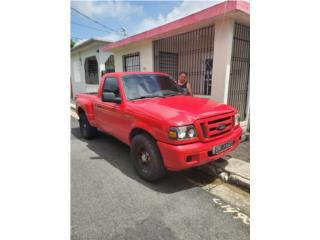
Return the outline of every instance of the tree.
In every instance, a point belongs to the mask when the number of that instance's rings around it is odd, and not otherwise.
[[[73,48],[75,44],[75,43],[71,38],[70,40],[70,45],[71,43],[70,47]]]

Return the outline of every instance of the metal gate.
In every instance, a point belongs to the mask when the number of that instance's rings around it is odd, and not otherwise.
[[[234,31],[231,66],[228,95],[228,104],[233,106],[239,111],[240,115],[242,121],[246,119],[248,99],[249,78],[250,68],[250,27],[236,23],[235,22]]]
[[[188,32],[162,39],[153,41],[154,59],[154,70],[166,72],[172,76],[176,81],[178,76],[178,72],[185,71],[188,75],[188,79],[192,86],[194,94],[205,95],[211,95],[212,68],[214,45],[214,26],[210,26]]]

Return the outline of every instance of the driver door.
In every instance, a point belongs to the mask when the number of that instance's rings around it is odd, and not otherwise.
[[[101,98],[99,99],[98,99],[94,106],[95,115],[97,120],[98,124],[102,130],[114,136],[117,132],[118,127],[117,126],[121,117],[121,110],[120,110],[122,106],[121,103],[107,102],[103,102]],[[115,77],[107,77],[105,81],[104,80],[104,85],[102,91],[105,92],[111,92],[115,94],[116,96],[121,98],[120,93],[118,79]]]

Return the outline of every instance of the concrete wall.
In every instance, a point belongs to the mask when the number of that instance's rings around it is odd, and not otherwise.
[[[86,92],[92,92],[97,91],[99,84],[86,84],[85,79],[85,67],[84,69],[85,59],[88,57],[95,56],[97,60],[98,64],[98,69],[99,79],[100,81],[101,71],[105,71],[105,63],[106,61],[112,53],[108,52],[97,51],[103,44],[93,44],[95,45],[88,46],[71,53],[71,78],[73,94],[74,98],[77,93]]]
[[[123,62],[122,56],[128,54],[138,52],[140,53],[140,71],[153,71],[153,49],[152,42],[150,39],[149,41],[145,41],[138,44],[131,45],[127,47],[121,48],[121,50],[117,51],[114,52],[115,60],[115,71],[118,72],[122,72],[123,70]]]

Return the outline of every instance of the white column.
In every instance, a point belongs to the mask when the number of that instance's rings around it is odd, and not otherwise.
[[[231,59],[233,38],[234,20],[221,20],[215,23],[215,32],[214,47],[213,70],[211,98],[219,102],[227,103],[228,95],[229,78],[230,74]]]
[[[111,54],[110,52],[105,52],[100,49],[99,50],[99,51],[96,55],[98,63],[99,79],[100,81],[101,71],[105,71],[105,62],[107,61]]]

